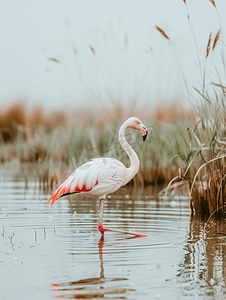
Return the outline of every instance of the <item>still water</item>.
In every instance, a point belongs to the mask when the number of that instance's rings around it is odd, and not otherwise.
[[[103,224],[107,227],[119,229],[136,231],[150,235],[145,238],[130,238],[126,235],[113,232],[106,232],[104,241],[100,241],[100,234],[97,229],[99,213],[99,200],[78,195],[70,199],[66,197],[57,201],[52,208],[45,205],[49,195],[40,191],[38,183],[31,177],[27,184],[21,179],[12,176],[12,172],[1,168],[0,173],[0,300],[23,299],[86,299],[173,299],[226,299],[226,241],[223,225],[214,221],[210,222],[205,235],[203,231],[204,224],[197,216],[194,220],[190,218],[188,201],[186,197],[182,197],[171,199],[158,199],[150,189],[136,191],[124,189],[105,200]]]

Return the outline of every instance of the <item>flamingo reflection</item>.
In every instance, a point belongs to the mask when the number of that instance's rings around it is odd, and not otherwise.
[[[53,298],[74,299],[79,299],[102,298],[106,296],[104,295],[109,295],[124,294],[129,291],[136,291],[135,289],[131,289],[120,287],[119,285],[111,288],[105,287],[106,282],[119,282],[122,287],[122,282],[128,280],[127,278],[105,278],[104,273],[103,250],[105,244],[103,240],[100,240],[98,244],[99,257],[100,263],[100,277],[83,279],[76,281],[57,283],[52,283],[51,286],[52,286],[51,290],[58,293],[60,295],[54,295]],[[119,295],[118,299],[122,299]],[[122,297],[126,300],[128,298]],[[99,285],[99,288],[96,287]],[[115,296],[114,299],[117,299]]]

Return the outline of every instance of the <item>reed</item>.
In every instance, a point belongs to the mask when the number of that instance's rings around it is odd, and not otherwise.
[[[212,35],[212,31],[209,36],[208,42],[206,50],[206,59],[208,57],[210,52],[211,47]]]
[[[195,122],[191,122],[192,126],[188,126],[187,131],[184,125],[179,129],[174,126],[174,142],[172,146],[177,154],[177,164],[178,168],[174,177],[165,191],[166,195],[171,189],[170,185],[176,180],[179,186],[183,182],[189,182],[190,190],[189,201],[192,214],[199,214],[205,218],[214,215],[225,216],[225,204],[226,190],[225,186],[226,180],[226,143],[225,139],[226,117],[226,112],[224,103],[225,93],[223,89],[215,93],[219,96],[214,101],[207,98],[203,104],[199,106],[198,115]],[[171,188],[175,190],[175,183]]]
[[[196,121],[190,128],[188,125],[187,134],[180,132],[175,136],[177,151],[179,157],[183,165],[183,167],[175,177],[175,180],[181,180],[189,183],[190,189],[189,201],[192,214],[199,214],[205,218],[215,216],[225,217],[225,203],[226,191],[225,187],[226,173],[226,143],[225,139],[226,117],[225,101],[226,91],[222,83],[216,67],[218,75],[219,83],[210,82],[206,83],[206,78],[210,77],[206,72],[206,60],[211,59],[210,52],[213,52],[217,46],[220,36],[221,28],[215,36],[212,44],[212,32],[210,33],[206,49],[204,70],[202,79],[203,83],[202,90],[195,89],[201,97],[196,107]],[[215,97],[209,95],[208,88],[209,84],[213,88]],[[224,48],[221,49],[222,59],[222,65],[225,66],[224,61]],[[170,185],[174,182],[173,178],[165,192],[167,193],[171,189]],[[192,30],[193,37],[196,44],[195,31]],[[210,0],[214,7],[217,9],[215,2]],[[176,188],[174,183],[172,188]]]
[[[25,125],[26,123],[26,115],[25,104],[22,102],[18,102],[11,106],[6,110],[2,112],[0,112],[0,138],[3,142],[7,142],[11,141],[16,137],[18,130],[17,124],[18,125]]]
[[[214,39],[212,50],[212,52],[215,48],[219,39],[220,35],[221,28],[217,33]]]
[[[216,5],[214,0],[209,0],[213,5],[216,9]]]
[[[187,122],[191,122],[191,113],[183,111],[183,107],[173,102],[172,105],[161,111],[160,107],[157,107],[155,112],[151,107],[148,111],[146,106],[145,108],[125,110],[123,106],[118,104],[108,109],[101,107],[96,107],[88,111],[82,107],[78,110],[70,113],[62,112],[53,112],[48,115],[39,107],[30,112],[26,112],[25,107],[21,113],[24,116],[23,121],[16,123],[16,119],[11,119],[15,129],[15,134],[10,141],[0,140],[0,161],[3,163],[15,159],[23,165],[28,165],[31,171],[36,175],[42,186],[46,189],[57,185],[79,166],[92,158],[103,156],[114,157],[129,165],[129,160],[125,152],[122,150],[117,137],[118,130],[123,121],[132,115],[138,116],[148,126],[152,128],[145,143],[143,143],[141,136],[137,133],[128,130],[126,137],[138,154],[141,162],[140,172],[132,181],[133,186],[141,186],[151,184],[165,184],[173,177],[180,164],[177,158],[171,159],[177,153],[172,149],[175,149],[174,132],[179,130],[182,125],[182,118],[187,115]],[[7,114],[8,110],[4,113],[7,120],[11,118]],[[176,110],[174,106],[181,107]],[[5,128],[5,123],[1,125]]]

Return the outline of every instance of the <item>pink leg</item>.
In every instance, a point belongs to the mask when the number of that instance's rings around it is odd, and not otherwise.
[[[105,239],[104,238],[104,232],[107,231],[111,231],[127,234],[135,235],[137,237],[148,237],[148,235],[135,232],[128,231],[124,231],[115,229],[111,229],[103,227],[102,223],[103,215],[103,210],[104,198],[100,200],[101,204],[100,202],[100,210],[99,221],[98,230],[100,231],[101,235],[101,240]]]
[[[100,199],[100,210],[99,219],[98,230],[100,231],[101,235],[101,240],[105,239],[104,238],[104,231],[105,231],[102,224],[103,216],[103,212],[104,198]]]

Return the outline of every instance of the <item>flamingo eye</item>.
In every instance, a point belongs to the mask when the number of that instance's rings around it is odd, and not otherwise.
[[[139,124],[137,125],[142,124],[138,121],[136,121],[136,124]]]

